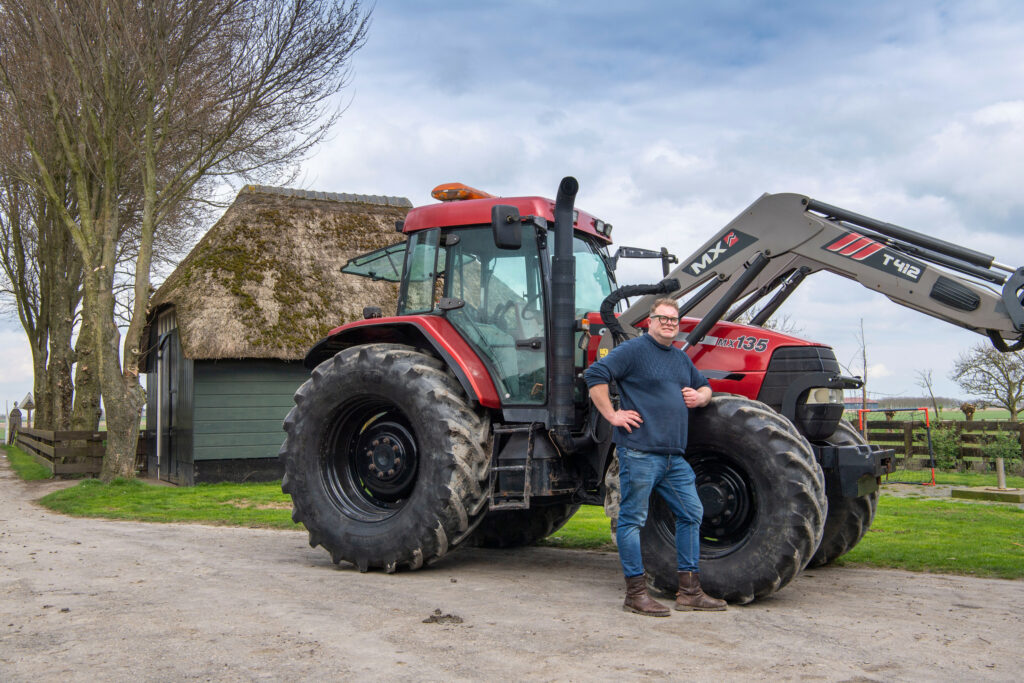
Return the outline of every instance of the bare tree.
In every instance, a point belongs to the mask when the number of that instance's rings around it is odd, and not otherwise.
[[[962,389],[971,395],[984,399],[1009,411],[1011,421],[1017,421],[1017,416],[1024,405],[1024,352],[1003,353],[986,344],[978,344],[966,353],[962,353],[955,362],[950,378],[957,382]]]
[[[772,316],[759,326],[763,328],[790,335],[798,335],[802,333],[803,329],[788,313],[780,316]],[[744,312],[736,317],[736,322],[744,324],[750,324],[750,322],[758,312],[756,309]]]
[[[940,419],[940,412],[933,391],[933,373],[931,369],[926,370],[916,370],[915,373],[917,377],[917,385],[923,389],[926,390],[931,401],[934,412],[935,419]]]
[[[146,399],[137,376],[150,293],[155,235],[180,213],[182,203],[208,196],[218,178],[260,179],[288,171],[322,139],[341,112],[334,95],[347,83],[349,60],[365,39],[369,19],[357,0],[157,0],[142,3],[122,0],[7,0],[0,14],[0,74],[11,101],[4,117],[18,122],[34,162],[37,181],[56,207],[60,193],[40,144],[47,135],[58,142],[62,162],[69,171],[77,212],[63,211],[61,218],[83,258],[84,269],[83,328],[90,327],[108,424],[108,439],[102,479],[133,476],[140,413]],[[117,265],[127,232],[134,234],[130,303],[123,337],[116,318]],[[125,211],[130,196],[139,198],[137,212]],[[45,110],[48,127],[38,125]]]
[[[71,345],[77,313],[81,298],[82,268],[81,258],[46,195],[26,179],[31,168],[26,147],[6,129],[0,133],[0,298],[15,311],[28,339],[33,359],[34,380],[33,393],[36,403],[35,426],[50,429],[67,429],[75,424],[72,409],[72,368],[76,354]],[[98,385],[85,383],[86,372],[76,379],[83,385],[83,397],[90,394],[98,406]],[[53,184],[64,187],[64,200],[68,202],[67,175],[56,179]],[[75,428],[95,428],[95,424],[82,423]]]
[[[861,408],[866,410],[868,405],[867,398],[868,367],[867,356],[867,349],[863,318],[860,319],[859,333],[857,334],[858,352],[861,358],[861,368],[862,372],[861,377],[863,383],[861,389]]]

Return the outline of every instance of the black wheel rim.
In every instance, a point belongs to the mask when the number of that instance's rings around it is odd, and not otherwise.
[[[700,530],[700,554],[702,559],[713,559],[726,556],[743,546],[752,534],[757,514],[757,503],[754,486],[747,470],[741,463],[729,455],[714,451],[700,450],[694,447],[687,454],[687,459],[693,468],[696,476],[696,488],[704,509],[704,514]],[[674,544],[675,518],[658,493],[653,493],[651,501],[652,519],[657,525],[657,531],[667,542]]]
[[[752,531],[757,509],[753,486],[746,468],[730,456],[725,454],[698,450],[689,460],[695,472],[697,491],[704,507],[704,515],[701,527],[701,555],[710,559],[730,554],[745,543]]]
[[[352,518],[367,521],[378,521],[391,516],[403,507],[414,489],[419,466],[418,445],[410,421],[396,404],[382,397],[363,396],[348,401],[336,412],[326,433],[322,461],[322,473],[328,494],[343,513]]]

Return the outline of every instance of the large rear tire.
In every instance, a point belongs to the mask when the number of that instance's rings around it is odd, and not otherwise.
[[[392,573],[399,565],[415,569],[440,558],[463,541],[483,518],[487,503],[490,426],[485,416],[471,407],[456,379],[438,359],[401,344],[373,344],[346,349],[319,365],[295,394],[295,405],[285,420],[286,439],[279,454],[286,468],[281,488],[293,498],[293,519],[306,525],[311,546],[324,546],[335,562],[350,561],[361,571],[378,567]]]
[[[809,561],[821,538],[827,506],[823,474],[806,439],[798,434],[790,422],[765,404],[738,396],[718,394],[707,407],[691,412],[687,458],[694,469],[705,516],[701,528],[701,584],[708,593],[742,605],[775,592],[792,580]],[[674,532],[674,516],[658,495],[654,494],[641,538],[645,568],[655,587],[673,594],[678,584]]]
[[[489,512],[467,541],[467,545],[489,548],[512,548],[531,545],[555,533],[572,517],[579,508],[578,504],[559,503],[551,505],[537,506],[524,510],[497,510]]]
[[[821,543],[808,565],[810,567],[818,567],[829,563],[850,551],[864,537],[871,525],[877,510],[879,492],[877,489],[866,495],[853,498],[832,495],[828,499],[828,511]],[[849,423],[844,420],[840,422],[839,427],[827,441],[834,445],[863,445],[867,443],[861,434]]]

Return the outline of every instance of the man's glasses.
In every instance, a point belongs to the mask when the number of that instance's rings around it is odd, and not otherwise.
[[[679,317],[675,317],[662,315],[653,315],[649,317],[655,321],[662,324],[677,325],[679,322]]]

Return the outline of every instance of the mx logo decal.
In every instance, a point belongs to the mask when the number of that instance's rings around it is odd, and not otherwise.
[[[693,261],[686,265],[686,269],[696,276],[712,266],[740,252],[747,247],[757,241],[757,239],[738,230],[731,230],[712,242],[709,248]]]

